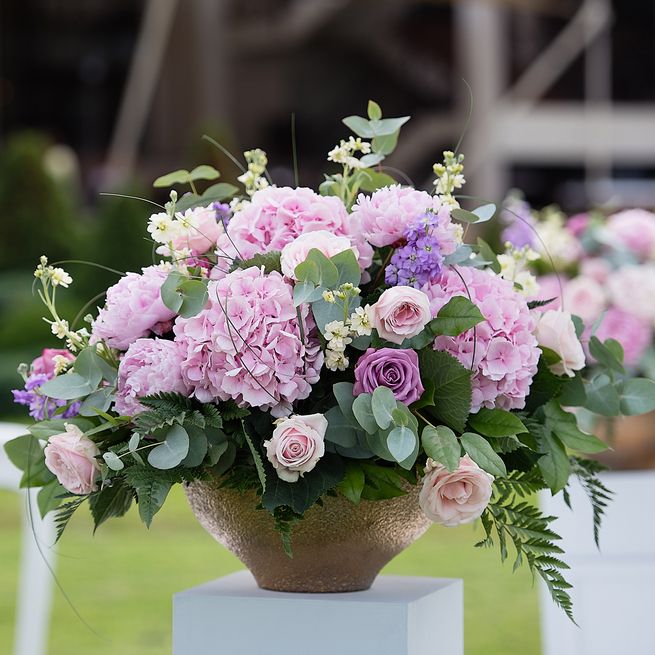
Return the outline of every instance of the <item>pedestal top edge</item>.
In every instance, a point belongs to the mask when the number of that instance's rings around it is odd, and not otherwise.
[[[343,593],[297,593],[279,592],[260,589],[249,571],[240,571],[175,594],[176,598],[199,596],[264,600],[271,599],[295,602],[299,601],[367,603],[411,603],[451,587],[461,587],[464,582],[460,579],[381,575],[369,590]]]

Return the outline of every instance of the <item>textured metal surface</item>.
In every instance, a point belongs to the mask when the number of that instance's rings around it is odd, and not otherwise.
[[[431,524],[417,505],[420,485],[412,486],[406,496],[382,501],[363,501],[357,506],[341,496],[324,498],[323,506],[314,506],[305,513],[305,518],[294,527],[292,538],[293,559],[283,552],[280,535],[274,530],[272,517],[266,510],[256,509],[259,500],[253,491],[243,494],[227,489],[220,489],[218,481],[208,482],[195,482],[187,486],[186,493],[193,512],[205,530],[240,559],[253,574],[261,588],[279,591],[302,592],[341,592],[368,589],[383,566],[422,535]]]

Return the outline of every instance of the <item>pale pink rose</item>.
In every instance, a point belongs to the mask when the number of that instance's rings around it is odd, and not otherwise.
[[[422,489],[419,496],[419,505],[426,516],[436,523],[449,527],[453,527],[471,522],[480,517],[487,506],[491,497],[494,477],[483,470],[467,455],[461,457],[458,470],[451,472],[444,466],[429,459],[426,468]]]
[[[178,212],[178,218],[182,226],[182,234],[173,240],[173,247],[179,251],[187,248],[195,255],[203,254],[214,247],[220,235],[224,232],[223,225],[217,221],[216,211],[211,207],[200,207],[186,210],[183,214]]]
[[[598,283],[602,284],[606,281],[612,270],[611,267],[607,261],[599,257],[584,258],[580,263],[579,269],[581,275],[592,278]]]
[[[46,467],[54,474],[61,485],[68,491],[74,494],[81,495],[89,494],[97,489],[96,479],[100,469],[99,464],[96,458],[100,453],[96,444],[83,434],[79,427],[73,424],[65,424],[65,432],[50,437],[44,450]]]
[[[312,470],[325,452],[324,438],[328,424],[327,419],[320,413],[310,415],[295,415],[276,421],[276,427],[273,432],[270,440],[264,441],[267,457],[281,479],[288,482],[296,482],[299,477]]]
[[[639,318],[651,322],[655,322],[655,304],[652,300],[655,296],[655,263],[625,266],[612,272],[607,281],[607,288],[611,299],[614,305],[625,312],[633,314]]]
[[[384,291],[376,303],[367,309],[372,322],[380,337],[393,343],[401,344],[404,340],[418,335],[432,318],[431,313],[429,299],[423,291],[407,286],[396,286]]]
[[[610,216],[607,220],[607,231],[611,243],[630,251],[642,259],[647,259],[655,255],[655,214],[642,209],[627,209]]]
[[[572,313],[580,317],[585,324],[591,324],[600,316],[606,307],[607,300],[605,291],[599,282],[590,277],[582,276],[578,276],[568,282],[564,288],[563,298],[564,300],[564,307]]]
[[[329,258],[349,249],[353,251],[355,258],[359,258],[359,253],[347,236],[338,236],[326,230],[319,230],[302,234],[284,247],[281,252],[281,268],[283,275],[296,280],[295,268],[306,260],[310,250],[316,249]]]
[[[539,319],[535,332],[539,345],[552,350],[560,356],[561,360],[550,366],[550,370],[557,375],[566,375],[573,378],[575,371],[580,370],[585,367],[585,356],[581,343],[577,336],[571,313],[559,310],[550,310],[543,313]]]

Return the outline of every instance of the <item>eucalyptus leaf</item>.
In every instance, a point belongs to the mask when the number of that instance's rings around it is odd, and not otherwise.
[[[376,102],[369,99],[367,109],[368,116],[370,120],[380,120],[382,117],[382,111],[380,105]]]
[[[80,398],[89,394],[95,390],[96,386],[90,384],[88,380],[75,372],[69,372],[64,374],[59,375],[40,386],[39,391],[44,395],[53,398],[63,400],[71,400]]]
[[[401,462],[405,460],[411,455],[415,448],[417,443],[417,436],[409,427],[401,426],[392,429],[387,438],[387,446],[391,454],[397,462]]]
[[[393,420],[393,413],[396,408],[396,400],[392,390],[384,386],[379,386],[373,390],[371,401],[371,406],[374,418],[378,426],[383,429],[387,429]]]
[[[356,397],[352,406],[353,413],[359,424],[368,434],[375,434],[378,430],[378,426],[372,408],[372,396],[368,393],[363,393]]]
[[[183,426],[176,424],[167,431],[164,441],[150,451],[147,458],[150,465],[158,469],[167,470],[179,465],[189,452],[189,435]]]
[[[628,416],[644,414],[655,410],[655,382],[647,378],[634,378],[623,381],[619,388],[621,413]]]
[[[114,471],[119,471],[123,469],[125,465],[122,460],[115,452],[111,451],[107,451],[102,455],[103,459],[109,468]]]
[[[325,440],[336,444],[345,448],[351,448],[357,445],[358,441],[356,428],[351,423],[339,407],[332,407],[324,414],[328,422],[328,426],[325,435]]]

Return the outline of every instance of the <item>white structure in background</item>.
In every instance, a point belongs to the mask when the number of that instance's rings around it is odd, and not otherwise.
[[[567,578],[573,585],[572,594],[575,616],[580,628],[572,624],[552,602],[546,590],[542,588],[541,608],[543,655],[615,655],[622,652],[631,655],[653,655],[655,648],[654,594],[655,584],[655,526],[650,519],[655,498],[655,471],[627,471],[601,474],[602,482],[616,494],[606,511],[600,535],[601,552],[596,547],[593,540],[591,507],[583,489],[576,482],[571,489],[572,512],[559,496],[553,499],[548,492],[541,493],[540,504],[545,513],[559,517],[552,528],[562,536],[565,559],[571,567]]]
[[[21,474],[6,457],[3,447],[6,442],[26,432],[25,426],[18,424],[0,423],[0,488],[20,493],[23,526],[22,537],[21,557],[16,608],[16,630],[13,655],[45,655],[47,648],[53,586],[53,576],[44,560],[45,556],[50,567],[54,566],[55,554],[52,548],[56,534],[55,527],[51,516],[41,521],[37,506],[35,490],[19,490]]]

